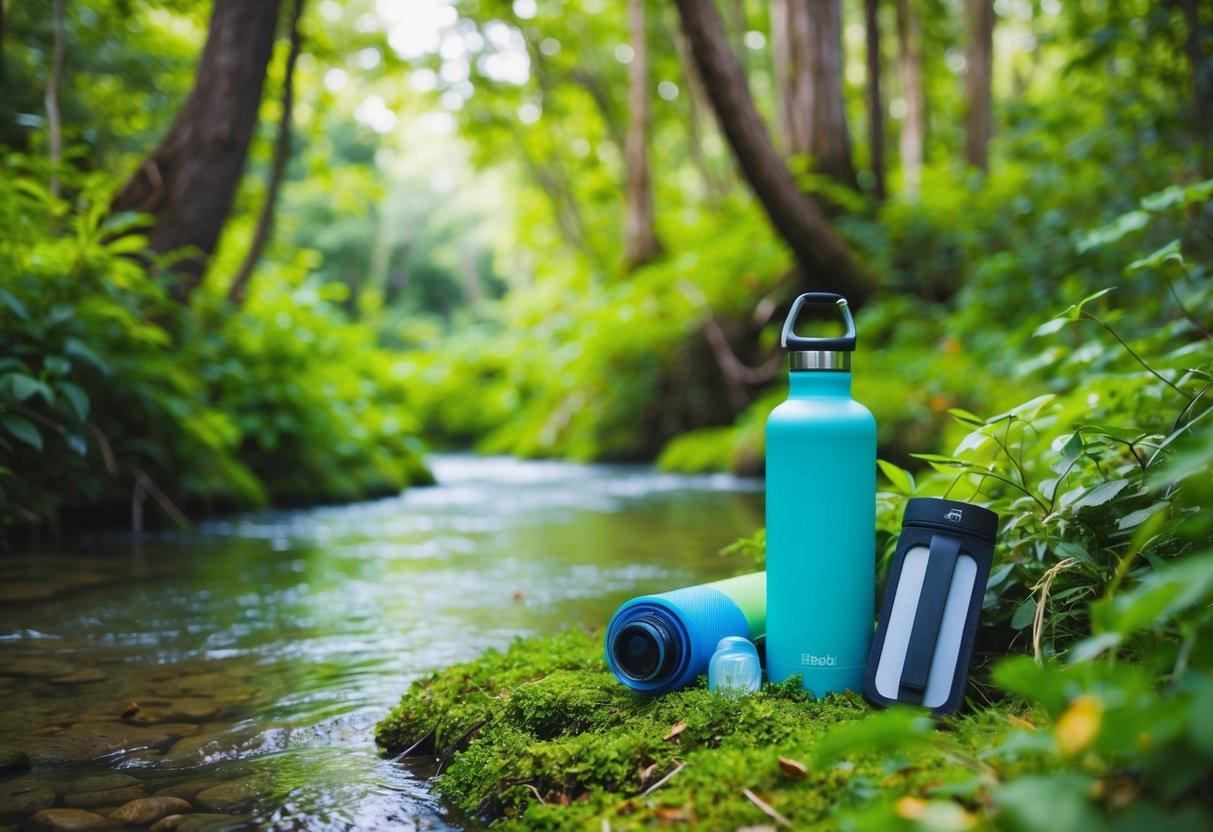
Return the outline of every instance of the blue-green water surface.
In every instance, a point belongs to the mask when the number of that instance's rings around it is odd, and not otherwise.
[[[206,522],[187,532],[149,536],[93,536],[54,551],[0,554],[0,752],[18,750],[31,757],[31,771],[0,774],[0,827],[22,824],[37,808],[75,806],[104,815],[134,796],[168,793],[192,803],[197,829],[440,829],[463,826],[429,791],[424,767],[380,758],[373,745],[373,728],[413,679],[524,635],[552,633],[569,626],[601,628],[617,605],[632,595],[725,577],[744,565],[718,556],[719,548],[762,525],[760,484],[725,476],[685,477],[647,469],[448,455],[430,460],[440,485],[357,505],[259,513]]]

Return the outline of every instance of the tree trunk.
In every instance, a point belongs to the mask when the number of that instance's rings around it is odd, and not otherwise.
[[[44,99],[49,133],[49,158],[51,171],[49,185],[50,194],[57,198],[60,194],[59,167],[62,155],[62,128],[59,104],[59,87],[63,73],[64,56],[66,45],[66,19],[65,0],[54,0],[52,8],[52,25],[53,33],[52,64]]]
[[[282,96],[282,112],[275,144],[274,155],[266,186],[266,192],[249,250],[237,274],[233,279],[228,291],[228,301],[237,307],[243,304],[249,280],[262,252],[272,233],[275,208],[280,188],[290,156],[291,146],[291,124],[294,95],[294,69],[303,44],[299,25],[305,0],[295,0],[289,33],[290,44],[285,66]]]
[[[655,232],[653,199],[648,157],[649,105],[645,0],[628,0],[628,13],[633,56],[629,68],[629,123],[626,144],[625,270],[629,272],[654,260],[663,252],[663,247]]]
[[[1196,0],[1172,0],[1180,9],[1185,21],[1186,31],[1184,47],[1193,77],[1193,104],[1194,122],[1207,143],[1209,133],[1213,128],[1213,61],[1206,60],[1203,50],[1202,41],[1203,34],[1200,19],[1200,3]]]
[[[741,169],[776,230],[793,251],[804,272],[805,278],[814,288],[839,292],[857,306],[871,298],[876,290],[875,282],[852,255],[816,205],[800,191],[775,147],[754,105],[742,70],[730,48],[712,0],[676,0],[683,26],[703,83],[710,97],[722,131],[730,143]]]
[[[993,0],[965,0],[965,12],[967,33],[965,82],[967,106],[965,125],[966,133],[966,162],[983,171],[988,170],[988,145],[993,133],[993,121],[991,87],[992,79],[992,38],[995,21]]]
[[[874,179],[874,192],[879,199],[884,200],[887,196],[885,178],[883,99],[881,89],[881,37],[879,25],[879,0],[864,0],[866,47],[868,130],[870,163]]]
[[[728,192],[731,183],[727,180],[723,181],[714,173],[708,160],[705,155],[703,145],[703,124],[701,114],[709,106],[690,52],[690,47],[682,30],[676,27],[674,34],[675,44],[687,90],[688,122],[688,139],[691,158],[703,181],[708,204],[716,209]]]
[[[856,182],[843,96],[843,59],[841,35],[841,0],[772,0],[772,42],[777,94],[778,129],[788,156],[810,155],[814,169],[854,188]]]
[[[896,15],[898,46],[898,71],[905,108],[899,136],[899,145],[904,195],[911,200],[916,200],[920,191],[921,174],[925,153],[926,123],[925,112],[925,97],[922,72],[922,37],[920,24],[913,10],[911,0],[896,0]]]
[[[170,130],[112,202],[114,210],[133,210],[152,214],[155,222],[149,236],[151,248],[162,253],[190,247],[191,251],[170,267],[179,278],[172,294],[184,304],[200,283],[209,257],[214,251],[244,170],[248,147],[256,124],[262,89],[273,47],[280,0],[215,0],[206,43],[199,62],[194,88]]]

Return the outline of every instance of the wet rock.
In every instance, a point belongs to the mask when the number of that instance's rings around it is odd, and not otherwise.
[[[30,657],[16,657],[4,663],[0,668],[0,675],[5,675],[23,678],[33,678],[48,679],[71,675],[77,671],[76,667],[53,659]]]
[[[128,704],[122,712],[122,718],[129,723],[137,725],[151,725],[176,722],[183,723],[205,721],[215,716],[219,707],[213,699],[197,697],[187,697],[176,699],[147,699]]]
[[[157,790],[154,796],[162,796],[179,798],[185,800],[191,800],[200,792],[218,785],[224,781],[213,778],[197,779],[171,785]]]
[[[141,781],[132,776],[120,773],[111,773],[81,778],[73,782],[65,788],[65,793],[70,794],[104,791],[142,785]]]
[[[54,806],[57,798],[55,791],[45,783],[23,778],[0,785],[0,815],[11,814],[26,814]]]
[[[188,815],[171,815],[160,820],[150,828],[150,832],[218,832],[222,830],[241,826],[249,821],[249,816],[205,813],[196,813]]]
[[[109,821],[101,815],[83,810],[67,808],[68,809],[45,809],[38,812],[29,820],[27,828],[39,832],[83,832],[87,830],[101,829],[109,825]]]
[[[120,806],[132,801],[148,797],[142,786],[131,786],[131,787],[79,793],[66,796],[64,802],[67,807],[89,809],[100,807],[109,807]]]
[[[111,821],[131,825],[149,825],[169,815],[183,815],[190,812],[192,808],[188,802],[179,798],[162,796],[138,799],[125,804],[115,811],[109,816]]]
[[[27,771],[31,765],[30,757],[24,752],[18,749],[8,748],[0,748],[0,776],[6,776]]]
[[[30,757],[36,765],[51,764],[84,763],[101,757],[148,748],[164,748],[171,743],[172,735],[160,730],[128,725],[118,722],[99,722],[95,723],[78,723],[54,735],[42,737],[28,745]]]
[[[74,685],[87,684],[105,681],[108,677],[101,671],[90,668],[86,668],[63,676],[58,676],[51,679],[52,683],[58,685]]]
[[[235,810],[246,806],[262,796],[264,783],[260,776],[254,775],[225,782],[197,793],[194,798],[195,805],[204,810],[211,812]]]

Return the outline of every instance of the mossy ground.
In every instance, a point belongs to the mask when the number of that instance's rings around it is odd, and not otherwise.
[[[599,636],[573,630],[550,639],[518,641],[505,652],[495,652],[416,682],[377,730],[378,744],[390,755],[410,749],[439,757],[438,791],[474,819],[504,829],[619,829],[694,824],[710,830],[787,825],[799,829],[968,829],[991,825],[1027,828],[1031,823],[1020,807],[1003,807],[995,787],[1007,778],[1053,767],[1057,747],[1052,731],[1037,730],[1044,717],[1014,702],[938,723],[918,710],[875,711],[852,693],[813,701],[795,685],[768,685],[760,692],[737,700],[708,692],[703,682],[686,690],[654,697],[631,693],[606,670]]]

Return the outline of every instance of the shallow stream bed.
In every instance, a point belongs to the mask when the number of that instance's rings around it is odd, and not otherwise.
[[[189,532],[137,537],[93,536],[50,551],[0,553],[0,831],[24,828],[41,808],[58,810],[39,819],[84,819],[67,808],[108,817],[116,807],[153,795],[188,803],[185,821],[161,821],[159,828],[316,830],[447,829],[463,826],[427,789],[425,768],[382,759],[373,747],[373,728],[414,678],[526,635],[552,633],[570,625],[601,629],[613,608],[629,596],[727,576],[738,566],[716,554],[722,546],[762,524],[760,484],[725,476],[683,477],[640,468],[448,456],[430,460],[440,484],[383,500],[346,506],[251,514],[203,523]],[[164,800],[134,804],[148,816],[186,810],[185,804]]]

